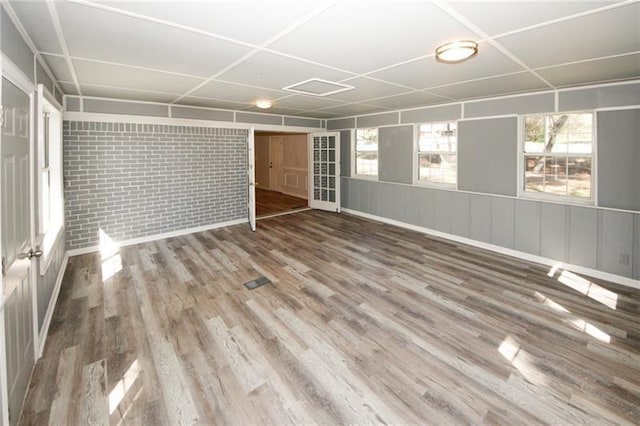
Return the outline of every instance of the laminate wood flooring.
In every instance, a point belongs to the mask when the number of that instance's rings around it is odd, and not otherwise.
[[[284,194],[279,192],[256,188],[256,215],[259,217],[280,213],[289,212],[296,210],[303,209],[308,207],[308,201],[305,199]]]
[[[640,424],[640,291],[519,260],[510,257],[346,215],[311,211],[262,220],[256,233],[241,225],[122,248],[114,256],[92,254],[70,258],[43,356],[34,369],[21,424],[83,425],[88,424],[156,425],[201,424],[247,425],[268,424],[517,424],[592,425]],[[242,284],[263,275],[273,282],[250,292]]]

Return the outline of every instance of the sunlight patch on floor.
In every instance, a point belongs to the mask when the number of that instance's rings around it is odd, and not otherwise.
[[[122,261],[119,250],[118,244],[106,234],[106,232],[101,229],[99,231],[99,247],[102,263],[102,279],[104,283],[117,273],[122,270]]]
[[[507,336],[500,345],[498,349],[502,356],[510,362],[529,382],[543,386],[548,383],[545,373],[539,370],[535,365],[535,358],[522,349],[519,343],[512,336]]]
[[[554,277],[559,270],[561,271],[557,279],[561,283],[612,309],[616,310],[618,297],[616,293],[594,283],[569,271],[561,269],[563,265],[562,263],[556,263],[549,271],[547,275],[550,277]]]
[[[109,394],[109,408],[110,414],[113,414],[116,409],[122,402],[127,394],[139,378],[140,370],[137,359],[133,361],[121,380],[116,384]]]
[[[536,291],[534,295],[539,302],[549,307],[555,311],[566,317],[562,320],[575,328],[603,342],[610,343],[611,339],[611,336],[594,325],[581,318],[579,318],[572,314],[568,309],[542,294]]]

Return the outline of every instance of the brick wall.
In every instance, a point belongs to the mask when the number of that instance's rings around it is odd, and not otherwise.
[[[116,241],[142,237],[189,228],[214,224],[246,217],[246,144],[247,130],[160,125],[65,121],[63,126],[66,236],[68,250],[98,245],[99,228]]]

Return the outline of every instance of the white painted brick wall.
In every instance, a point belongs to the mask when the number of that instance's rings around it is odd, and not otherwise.
[[[63,126],[66,234],[68,250],[94,246],[98,244],[99,229],[103,229],[111,238],[117,241],[147,236],[189,228],[214,224],[246,217],[247,190],[246,185],[246,130],[160,125],[65,121]]]

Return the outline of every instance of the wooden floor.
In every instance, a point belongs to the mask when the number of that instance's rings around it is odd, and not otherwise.
[[[258,217],[280,213],[288,212],[308,207],[308,200],[284,194],[279,192],[256,188],[256,214]]]
[[[567,273],[538,265],[345,215],[309,211],[262,220],[255,234],[242,225],[123,248],[120,253],[102,260],[99,254],[71,258],[42,359],[36,365],[23,414],[23,424],[124,424],[128,425],[229,424],[479,424],[640,424],[640,292]],[[241,285],[264,274],[274,282],[249,292]]]

